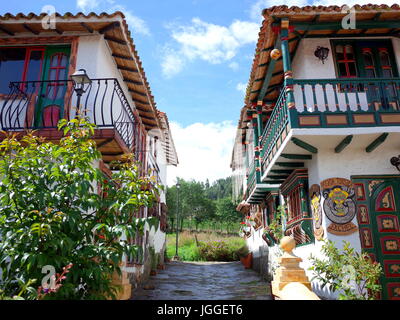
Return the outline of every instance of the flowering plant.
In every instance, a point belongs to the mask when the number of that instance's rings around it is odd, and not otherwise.
[[[38,296],[36,297],[40,300],[41,300],[48,294],[58,292],[62,285],[62,281],[66,279],[66,274],[69,273],[73,265],[72,263],[71,263],[64,267],[63,266],[63,271],[60,276],[58,272],[55,277],[54,274],[51,278],[51,282],[54,283],[54,287],[49,287],[46,285],[40,286],[37,291]]]

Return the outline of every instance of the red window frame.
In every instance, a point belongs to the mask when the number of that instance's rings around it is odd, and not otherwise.
[[[346,50],[346,46],[352,46],[353,50],[353,56],[355,56],[354,50],[355,52],[354,46],[350,44],[336,44],[335,47],[335,53],[337,58],[336,46],[342,45],[343,47],[343,55],[344,59],[338,60],[340,59],[336,59],[337,65],[339,69],[339,63],[344,63],[346,72],[346,75],[344,76],[340,76],[338,73],[339,78],[357,78],[357,74],[355,75],[355,76],[350,75],[349,67],[349,63],[353,63],[355,64],[356,72],[357,73],[357,65],[355,57],[354,59],[348,59]],[[339,74],[339,70],[338,68],[338,72]]]
[[[26,49],[25,56],[23,70],[21,77],[20,82],[25,82],[27,77],[31,55],[32,51],[41,51],[42,55],[41,57],[41,61],[39,75],[38,79],[32,81],[40,81],[40,80],[42,76],[44,60],[45,52],[45,47],[43,46],[0,46],[0,49]],[[25,84],[21,84],[20,89],[22,92],[25,88]],[[0,94],[4,94],[4,92],[0,92]]]
[[[301,216],[302,211],[301,204],[301,195],[300,190],[301,186],[298,186],[289,193],[287,197],[289,208],[288,208],[290,212],[288,224],[300,218]]]

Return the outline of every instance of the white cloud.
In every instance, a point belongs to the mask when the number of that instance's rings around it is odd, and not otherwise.
[[[247,84],[243,83],[239,83],[236,85],[236,89],[239,91],[241,91],[244,95],[245,93],[247,88]]]
[[[232,22],[229,26],[224,26],[205,22],[198,18],[192,18],[190,25],[183,25],[171,24],[166,27],[171,30],[171,36],[174,42],[167,45],[175,48],[175,54],[181,62],[187,62],[199,59],[214,64],[218,64],[229,61],[237,55],[240,48],[245,45],[255,43],[258,37],[259,27],[258,23],[236,20]],[[163,61],[167,59],[171,60],[168,51]],[[234,69],[236,66],[234,63],[229,66]]]
[[[175,122],[170,123],[171,132],[175,143],[179,159],[179,163],[178,167],[168,167],[168,172],[167,183],[170,186],[176,183],[176,177],[180,177],[187,180],[194,179],[198,181],[204,181],[208,178],[211,182],[217,179],[226,177],[231,175],[230,163],[236,129],[231,121],[225,121],[220,123],[195,123],[185,127]]]
[[[144,20],[134,15],[131,11],[120,5],[115,5],[108,10],[109,12],[120,11],[124,13],[127,22],[129,27],[134,34],[139,33],[145,35],[150,35],[150,31],[147,25]]]
[[[163,55],[161,65],[163,74],[166,78],[170,78],[179,73],[180,73],[183,68],[185,63],[178,53],[173,50],[166,49],[165,52],[164,57]]]
[[[235,71],[237,71],[239,68],[239,64],[237,62],[233,62],[229,64],[229,68],[230,68]]]
[[[144,20],[134,15],[131,10],[127,10],[123,5],[115,5],[115,0],[76,0],[76,5],[81,11],[86,12],[101,8],[101,10],[111,13],[116,11],[120,11],[124,13],[127,22],[129,26],[133,33],[137,33],[145,35],[150,35],[150,31]]]
[[[113,0],[76,0],[76,4],[78,8],[84,12],[85,12],[96,9],[97,8],[101,6],[112,5],[113,5],[115,1]]]

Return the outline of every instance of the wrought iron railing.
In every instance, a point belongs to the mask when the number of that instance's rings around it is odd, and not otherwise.
[[[73,88],[73,82],[69,80],[45,81],[11,82],[9,94],[0,99],[0,125],[2,130],[9,131],[19,131],[29,129],[45,129],[56,128],[60,118],[72,119],[79,113],[85,116],[100,129],[112,128],[116,130],[128,148],[132,149],[134,141],[135,119],[131,106],[117,79],[113,78],[92,79],[85,93],[79,98]]]

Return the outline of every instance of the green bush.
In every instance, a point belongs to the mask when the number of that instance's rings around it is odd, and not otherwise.
[[[372,262],[368,254],[364,252],[360,253],[356,252],[354,248],[351,248],[349,242],[343,241],[344,246],[341,251],[336,247],[334,242],[325,240],[321,250],[326,259],[321,259],[311,256],[310,259],[312,266],[308,269],[314,271],[315,275],[312,280],[317,279],[322,283],[322,289],[328,284],[333,291],[339,291],[339,300],[375,300],[381,289],[381,285],[377,284],[382,271],[382,266],[377,262]]]
[[[239,260],[238,249],[235,243],[228,243],[224,241],[210,241],[208,242],[201,242],[199,250],[201,259],[207,261],[235,261]]]
[[[47,296],[46,299],[104,299],[115,295],[115,288],[112,284],[112,276],[115,271],[121,272],[119,265],[124,255],[135,256],[140,254],[140,247],[121,239],[124,234],[129,239],[143,233],[146,224],[157,227],[159,221],[153,218],[147,219],[136,219],[133,214],[143,206],[151,206],[154,202],[158,188],[147,191],[142,188],[150,183],[150,179],[141,177],[138,165],[132,157],[127,157],[125,162],[120,164],[120,170],[113,173],[111,179],[106,178],[100,170],[93,165],[102,157],[96,146],[96,142],[89,138],[94,134],[95,127],[84,119],[74,119],[68,122],[64,119],[60,121],[59,128],[64,134],[58,144],[49,142],[30,133],[20,139],[15,135],[8,135],[0,144],[0,239],[0,267],[2,274],[2,296],[9,297],[18,296],[27,299],[37,299],[41,293],[26,289],[35,280],[34,285],[38,290],[44,275],[41,268],[49,266],[60,272],[67,266],[72,266],[69,274],[58,291]],[[103,196],[99,195],[97,186],[103,191]]]
[[[239,259],[242,257],[246,257],[249,253],[249,249],[248,249],[247,245],[243,245],[245,246],[240,247],[235,253]]]

